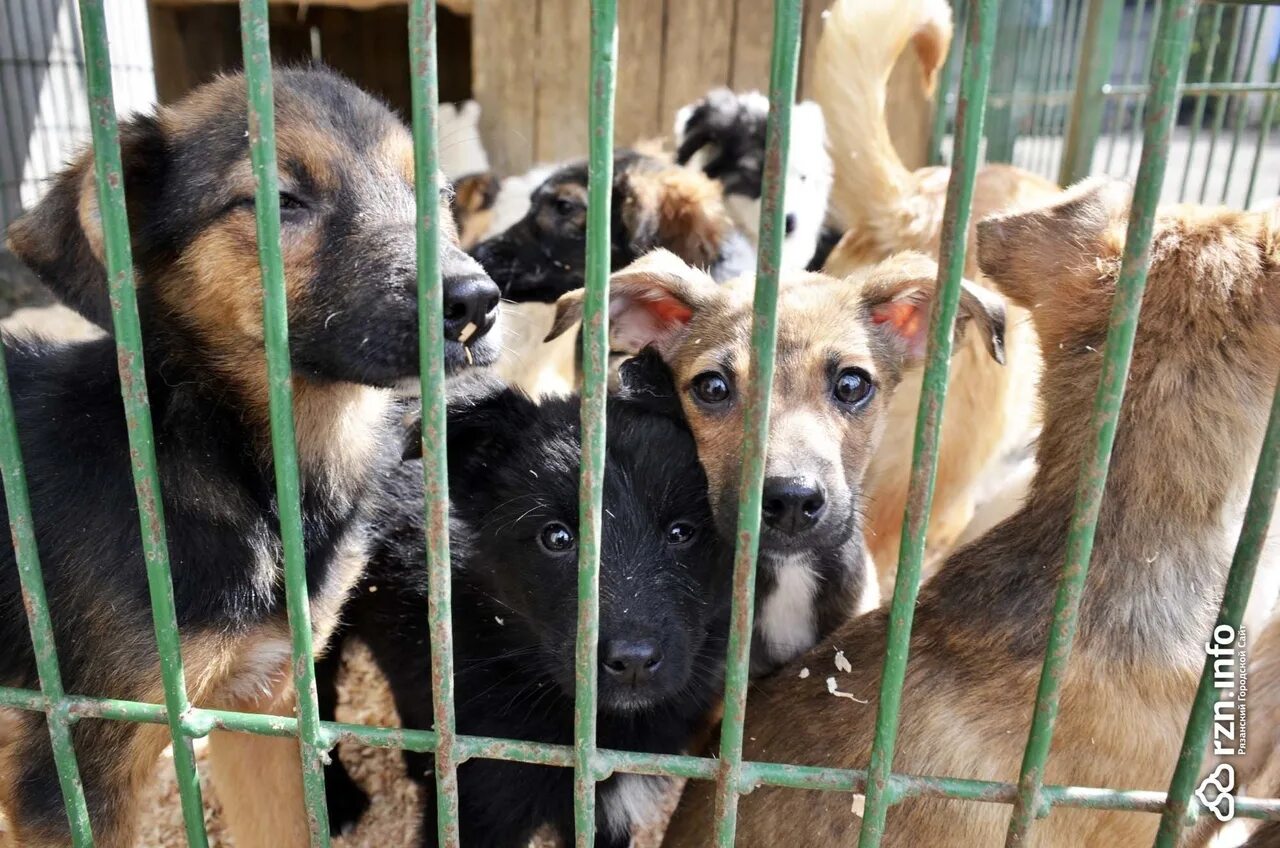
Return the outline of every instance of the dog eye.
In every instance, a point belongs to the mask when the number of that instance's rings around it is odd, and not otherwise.
[[[296,195],[286,192],[281,192],[279,198],[281,212],[302,210],[307,208],[306,202]]]
[[[561,197],[557,197],[552,200],[552,207],[557,214],[563,217],[567,217],[574,214],[579,208],[578,204],[571,200]]]
[[[696,532],[694,526],[686,522],[678,521],[670,525],[667,531],[667,543],[673,546],[677,546],[686,544],[692,540]]]
[[[704,372],[694,377],[692,384],[692,390],[698,400],[709,405],[718,405],[727,401],[731,393],[727,380],[721,375],[715,372]]]
[[[573,533],[564,523],[552,522],[543,528],[539,537],[539,542],[547,551],[555,553],[563,552],[573,547],[575,541]]]
[[[867,372],[859,368],[850,368],[842,370],[838,375],[833,388],[833,393],[837,401],[844,405],[854,407],[862,405],[870,398],[874,391],[874,385],[870,376]]]

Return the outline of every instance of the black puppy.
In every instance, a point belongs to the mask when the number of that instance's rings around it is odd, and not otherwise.
[[[573,742],[580,404],[573,398],[534,403],[521,393],[506,389],[450,407],[448,453],[452,495],[453,605],[457,729],[462,733],[566,744]],[[692,436],[683,422],[669,372],[656,356],[646,354],[624,366],[625,396],[609,399],[600,594],[599,745],[640,752],[679,753],[689,744],[721,692],[729,597],[730,552],[718,541]],[[402,466],[369,570],[345,612],[352,632],[368,644],[391,685],[405,727],[431,728],[432,714],[420,465],[416,460]],[[467,845],[520,846],[544,823],[571,840],[573,827],[571,770],[491,760],[471,760],[459,766],[462,840]],[[663,778],[619,774],[598,786],[597,846],[626,846],[634,826],[645,822],[667,788]],[[350,824],[368,802],[335,757],[326,774],[332,826]],[[437,844],[432,756],[405,753],[409,774],[427,789],[421,844]],[[322,697],[333,706],[337,650],[322,669]]]
[[[624,150],[615,153],[611,216],[611,268],[616,271],[653,249],[665,248],[695,267],[707,268],[717,280],[726,280],[754,270],[755,249],[734,225],[724,205],[720,186],[699,172],[636,151]],[[557,170],[532,193],[530,208],[525,217],[503,232],[478,244],[472,252],[501,288],[504,297],[517,302],[554,302],[561,294],[584,286],[588,178],[586,162],[577,162]]]
[[[290,678],[278,510],[270,447],[262,307],[244,78],[222,76],[176,104],[122,124],[121,144],[163,510],[188,689],[195,705],[264,710],[279,707]],[[285,70],[275,75],[282,228],[308,580],[317,648],[322,648],[342,602],[364,565],[368,501],[380,475],[399,460],[398,407],[389,388],[418,374],[412,140],[389,109],[332,73]],[[163,702],[115,346],[107,339],[69,344],[4,343],[63,682],[71,694]],[[63,301],[107,330],[110,325],[102,231],[90,157],[86,152],[54,182],[47,197],[9,230],[9,245]],[[79,720],[73,738],[97,846],[133,846],[136,801],[169,737],[164,726]],[[0,710],[0,804],[23,848],[71,843],[43,714]],[[292,845],[306,821],[291,818],[287,787],[262,786],[261,738],[214,734],[214,775],[229,822],[241,845]],[[450,367],[465,364],[464,330],[474,362],[492,361],[497,347],[485,333],[492,325],[499,292],[448,232],[441,247]],[[36,688],[38,682],[14,554],[4,545],[0,560],[0,685]],[[286,835],[269,831],[275,821],[291,829]]]

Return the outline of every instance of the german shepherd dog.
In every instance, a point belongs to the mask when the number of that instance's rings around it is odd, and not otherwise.
[[[121,144],[164,518],[188,689],[195,705],[264,711],[288,708],[290,643],[283,597],[281,540],[269,435],[260,277],[244,77],[231,74],[198,89],[177,104],[122,123]],[[294,70],[275,73],[281,216],[308,579],[316,646],[322,647],[366,559],[367,500],[399,453],[397,401],[389,390],[418,374],[413,162],[411,135],[384,105],[331,72]],[[162,695],[114,343],[106,337],[72,344],[5,341],[9,373],[63,681],[70,693],[158,703]],[[110,332],[103,238],[91,156],[84,152],[57,178],[45,199],[11,227],[8,244],[62,301]],[[214,777],[238,846],[273,846],[305,843],[296,743],[217,733],[212,739]],[[136,798],[169,737],[163,726],[81,719],[72,732],[97,846],[124,848],[134,844]],[[69,845],[68,827],[43,715],[0,710],[0,802],[23,848]],[[442,247],[448,368],[493,361],[497,289],[448,232]],[[5,548],[0,566],[0,684],[36,688],[38,682],[13,552]],[[262,751],[291,751],[292,766],[273,773]],[[255,791],[262,781],[276,778],[281,792]],[[449,222],[448,198],[441,198],[441,219]]]
[[[550,399],[537,406],[520,391],[504,389],[451,404],[448,421],[449,471],[452,493],[453,606],[457,727],[463,733],[566,744],[573,740],[580,406],[576,398]],[[599,745],[654,753],[679,753],[690,744],[721,692],[729,603],[730,549],[718,540],[695,448],[666,366],[652,352],[622,365],[623,396],[610,397],[600,586]],[[421,463],[412,461],[397,471],[368,572],[344,613],[351,633],[369,645],[380,669],[388,677],[404,726],[423,729],[433,727],[423,516]],[[549,824],[560,837],[572,840],[572,773],[565,769],[475,758],[459,766],[462,839],[468,845],[521,846],[540,825]],[[597,845],[626,847],[636,826],[652,822],[668,786],[664,778],[619,774],[599,786]],[[354,823],[368,802],[335,757],[325,773],[334,831]],[[405,752],[408,774],[426,789],[421,844],[437,845],[433,760],[430,754]],[[339,653],[336,648],[321,666],[321,698],[333,708]]]

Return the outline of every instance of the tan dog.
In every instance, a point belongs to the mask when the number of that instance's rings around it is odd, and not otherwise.
[[[784,279],[779,297],[777,363],[769,428],[752,669],[757,674],[768,672],[814,645],[856,610],[875,607],[879,597],[862,541],[863,478],[886,426],[893,390],[922,357],[937,265],[919,254],[905,254],[842,279],[804,272]],[[670,253],[656,251],[613,276],[610,291],[612,348],[633,353],[652,345],[670,366],[709,481],[711,502],[723,536],[734,538],[742,454],[742,397],[750,357],[753,281],[749,276],[719,286],[707,273],[692,268]],[[960,325],[974,324],[972,335],[996,360],[1002,355],[1004,310],[999,298],[967,283],[960,301]],[[581,315],[582,291],[561,297],[553,336],[573,325]]]
[[[849,229],[829,257],[823,270],[838,277],[905,249],[938,255],[949,169],[934,166],[909,172],[897,155],[885,121],[886,83],[897,58],[907,48],[915,50],[929,88],[947,52],[951,31],[949,8],[937,0],[839,0],[833,6],[819,44],[814,83],[816,97],[826,116],[835,174],[831,204]],[[1004,369],[988,357],[976,336],[958,347],[952,364],[933,507],[927,541],[931,560],[945,555],[974,514],[974,489],[983,473],[1007,448],[1024,446],[1032,435],[1034,382],[1038,366],[1034,336],[1022,309],[1010,309],[1006,339],[1008,362]],[[885,441],[868,471],[867,536],[885,595],[892,592],[907,492],[914,425],[921,387],[918,374],[902,385],[889,410],[890,430],[903,436]],[[1051,197],[1059,188],[1034,174],[1006,165],[988,165],[978,173],[973,204],[974,221],[990,213]],[[971,234],[966,275],[980,282]]]
[[[1164,791],[1170,779],[1235,543],[1280,363],[1280,217],[1182,206],[1159,217],[1152,249],[1153,260],[1073,653],[1065,684],[1046,783]],[[894,772],[1016,781],[1030,723],[1079,470],[1093,446],[1090,419],[1124,237],[1127,193],[1123,188],[1095,183],[1079,186],[1055,206],[983,221],[978,238],[980,265],[1009,299],[1032,311],[1046,361],[1040,395],[1045,409],[1037,476],[1023,509],[977,542],[955,553],[922,591],[915,615]],[[852,660],[852,672],[836,675],[839,689],[869,701],[866,705],[832,698],[819,675],[805,681],[786,671],[752,690],[744,754],[748,759],[860,768],[869,762],[889,611],[883,609],[849,623],[832,640]],[[737,839],[744,846],[852,844],[861,825],[846,794],[762,788],[741,799]],[[1011,813],[1005,805],[919,797],[890,808],[884,845],[916,848],[1001,845]],[[1036,825],[1035,845],[1055,847],[1150,845],[1157,816],[1062,807]],[[690,787],[668,833],[669,846],[709,845],[713,786],[702,781]],[[820,668],[831,660],[826,646],[800,661]]]

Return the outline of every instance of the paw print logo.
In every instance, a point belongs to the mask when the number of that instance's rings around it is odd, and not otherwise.
[[[1195,795],[1204,806],[1209,809],[1220,822],[1230,822],[1234,815],[1234,798],[1232,794],[1235,787],[1235,778],[1234,769],[1230,764],[1222,763],[1196,788]],[[1209,787],[1213,787],[1215,796],[1212,801],[1207,797]]]

